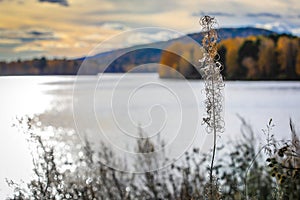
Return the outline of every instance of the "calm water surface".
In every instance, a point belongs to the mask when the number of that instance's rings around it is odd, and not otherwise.
[[[177,145],[188,146],[191,142],[195,146],[203,146],[208,139],[203,139],[206,135],[203,126],[199,123],[204,115],[204,84],[200,81],[168,80],[160,80],[156,74],[131,74],[125,76],[121,74],[110,75],[106,74],[100,77],[92,76],[78,78],[71,76],[0,77],[0,88],[1,97],[0,106],[0,149],[1,164],[0,169],[0,198],[3,199],[10,191],[6,185],[5,177],[16,181],[29,179],[32,167],[30,153],[24,134],[20,133],[16,127],[12,127],[16,117],[21,117],[25,115],[38,116],[40,120],[39,126],[54,130],[75,130],[75,124],[79,131],[89,135],[94,139],[102,139],[98,132],[105,133],[106,139],[121,149],[130,149],[128,146],[133,138],[138,137],[137,127],[141,127],[149,137],[159,137]],[[275,125],[273,132],[278,138],[289,138],[289,118],[292,118],[296,125],[297,130],[300,130],[300,82],[237,82],[226,82],[225,92],[224,115],[226,127],[225,132],[221,134],[222,141],[229,140],[234,140],[240,136],[240,121],[236,114],[242,115],[252,126],[257,139],[263,140],[263,135],[261,129],[265,127],[271,117]],[[176,139],[177,135],[182,135],[181,144]],[[73,93],[75,80],[75,93]],[[66,139],[66,143],[70,142]]]

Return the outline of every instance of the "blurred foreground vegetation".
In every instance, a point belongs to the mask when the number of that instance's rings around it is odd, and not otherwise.
[[[202,153],[197,147],[185,153],[180,160],[165,168],[157,171],[138,174],[120,172],[103,165],[100,160],[107,162],[116,162],[120,165],[125,165],[108,147],[103,144],[101,150],[97,151],[93,148],[91,143],[87,140],[75,150],[66,146],[59,150],[57,145],[34,133],[32,126],[32,119],[28,118],[20,120],[20,124],[24,127],[29,139],[30,145],[37,152],[33,154],[34,176],[31,181],[25,184],[20,184],[8,180],[8,184],[14,189],[14,194],[8,199],[113,199],[143,199],[147,200],[154,199],[186,200],[195,199],[257,199],[261,200],[282,199],[300,199],[300,176],[299,172],[300,162],[300,146],[292,120],[290,124],[291,140],[277,141],[272,134],[273,123],[271,119],[263,131],[267,141],[262,145],[255,141],[255,135],[250,125],[242,118],[241,132],[243,136],[241,140],[231,142],[218,148],[219,157],[216,161],[213,170],[215,177],[213,186],[210,183],[208,174],[209,170],[210,154]],[[137,150],[141,153],[146,153],[154,151],[154,143],[148,139],[139,139],[137,145]],[[211,188],[214,192],[214,196],[209,196]],[[143,166],[143,163],[136,163]],[[71,151],[76,151],[74,155]]]

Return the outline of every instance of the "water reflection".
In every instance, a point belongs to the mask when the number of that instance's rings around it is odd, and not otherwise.
[[[29,180],[32,166],[31,162],[32,160],[24,134],[20,133],[16,127],[12,127],[13,123],[16,122],[16,118],[20,118],[25,115],[30,116],[43,113],[48,110],[52,109],[52,103],[54,100],[54,96],[46,93],[49,91],[59,88],[61,86],[45,84],[47,82],[65,80],[65,77],[18,77],[0,77],[0,91],[1,95],[0,106],[0,132],[1,130],[0,139],[0,159],[5,162],[1,162],[0,175],[0,199],[4,199],[10,191],[5,181],[5,178],[16,180],[24,179],[24,181]],[[43,125],[39,121],[37,125]]]

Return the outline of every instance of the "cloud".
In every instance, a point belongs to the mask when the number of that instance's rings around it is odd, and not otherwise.
[[[40,44],[26,44],[19,46],[13,49],[14,52],[35,52],[33,53],[41,52],[45,52],[45,51]]]
[[[119,30],[121,31],[130,30],[130,27],[129,27],[125,25],[120,23],[110,22],[106,22],[104,23],[99,27],[110,30]]]
[[[40,28],[26,28],[23,27],[18,29],[8,29],[0,28],[0,49],[5,51],[7,53],[0,55],[0,60],[10,55],[7,59],[10,60],[19,58],[24,56],[29,57],[30,55],[34,56],[38,56],[42,53],[48,53],[50,49],[64,49],[68,48],[67,44],[61,42],[61,40],[58,36],[58,34],[56,34],[52,31],[48,29]]]
[[[80,39],[85,41],[100,42],[104,40],[105,40],[106,37],[101,34],[97,33],[92,33],[94,34],[89,34],[84,36],[81,38]]]
[[[10,39],[0,38],[0,50],[1,48],[3,49],[7,49],[5,50],[10,51],[10,49],[17,47],[23,44],[22,43],[20,40],[12,39]]]
[[[300,36],[300,28],[292,28],[291,31],[292,34],[295,35]]]
[[[133,46],[136,45],[146,44],[158,42],[162,41],[166,41],[182,36],[180,33],[178,33],[171,31],[163,31],[165,30],[157,31],[145,31],[142,29],[137,29],[132,32],[130,31],[124,34],[125,37],[122,38],[122,42],[116,42],[116,44],[120,44],[121,45],[121,48]],[[120,47],[116,47],[119,48],[120,48]]]
[[[197,17],[202,16],[208,15],[214,17],[231,17],[235,16],[235,15],[231,13],[221,12],[208,12],[201,11],[197,12],[193,12],[192,15],[193,16]]]
[[[62,41],[52,41],[48,42],[49,41],[45,42],[46,43],[42,44],[43,49],[66,49],[72,47],[69,44],[61,42]]]
[[[42,42],[24,43],[14,48],[13,49],[14,52],[29,52],[27,51],[36,52],[46,52],[52,49],[67,49],[72,47],[68,44],[60,41],[44,41]]]
[[[277,18],[275,19],[281,18],[281,15],[272,13],[262,12],[264,13],[249,13],[245,15],[248,17],[264,17],[273,18]]]
[[[75,48],[82,48],[89,47],[89,44],[85,42],[79,41],[81,42],[76,42],[74,45]]]
[[[128,31],[110,38],[98,44],[91,54],[94,54],[101,53],[117,49],[131,47],[137,45],[142,45],[157,42],[163,41],[167,41],[171,39],[176,38],[183,35],[183,33],[176,32],[172,31],[157,29],[146,29],[140,28],[142,29],[135,29],[131,31]]]
[[[0,38],[0,46],[11,45],[16,45],[21,43],[21,41],[16,39],[10,39]]]
[[[26,28],[24,29],[0,29],[0,37],[9,40],[18,40],[26,43],[41,40],[57,40],[58,38],[54,33],[48,30],[40,29],[30,29]]]
[[[181,36],[179,33],[175,33],[167,31],[160,31],[152,33],[150,31],[149,33],[143,32],[139,32],[132,34],[130,34],[127,40],[128,44],[131,45],[144,44],[157,42],[162,41],[167,41],[174,38]]]
[[[271,22],[273,23],[258,24],[254,25],[258,28],[261,28],[277,32],[278,33],[291,33],[291,29],[293,29],[288,24],[279,22]]]
[[[39,2],[43,2],[54,3],[59,4],[63,6],[67,6],[65,7],[69,6],[69,4],[67,0],[39,0]]]
[[[104,5],[114,5],[111,7],[106,9],[105,13],[116,13],[114,14],[121,13],[144,14],[148,14],[159,13],[163,12],[168,11],[171,9],[175,9],[179,7],[180,7],[180,1],[168,0],[150,0],[146,1],[136,0],[129,0],[131,1],[125,0],[103,0],[100,2]],[[104,10],[100,10],[101,13]],[[98,7],[101,8],[101,6]]]

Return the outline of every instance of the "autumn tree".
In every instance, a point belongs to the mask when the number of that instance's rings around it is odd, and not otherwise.
[[[258,58],[259,42],[259,40],[255,41],[251,40],[246,40],[242,45],[239,50],[238,55],[238,62],[240,67],[238,71],[239,75],[242,77],[251,78],[249,79],[257,78],[258,72],[257,62]]]
[[[295,71],[296,59],[297,53],[297,49],[298,43],[297,45],[297,40],[290,38],[286,36],[283,36],[278,39],[277,46],[276,50],[278,54],[278,61],[280,68],[281,77],[290,79],[295,78],[296,74]]]
[[[260,42],[259,49],[258,60],[258,64],[259,76],[264,79],[267,78],[267,79],[274,78],[274,76],[278,73],[277,66],[276,53],[275,48],[275,44],[273,39],[263,37]]]
[[[300,75],[300,46],[299,44],[297,49],[296,64],[296,70],[295,68],[297,76],[299,77]]]
[[[175,77],[182,76],[186,78],[200,78],[200,75],[195,67],[196,64],[198,64],[198,60],[203,56],[203,49],[199,48],[199,45],[192,43],[187,43],[175,42],[170,45],[170,46],[166,48],[166,50],[162,52],[160,63],[161,64],[166,66],[164,66],[160,67],[159,72],[160,77]]]
[[[244,40],[243,38],[229,38],[231,39],[224,40],[220,42],[220,46],[224,46],[224,47],[226,50],[225,62],[224,64],[226,69],[227,79],[238,79],[240,78],[238,73],[239,69],[238,58],[238,51]]]
[[[182,44],[176,42],[172,44],[167,48],[162,53],[160,61],[160,64],[164,65],[159,68],[159,76],[162,77],[176,77],[176,75],[172,69],[177,70],[178,70],[178,64],[180,60],[180,57],[174,53],[173,52],[174,49],[178,49],[179,50],[181,49],[180,45]]]

